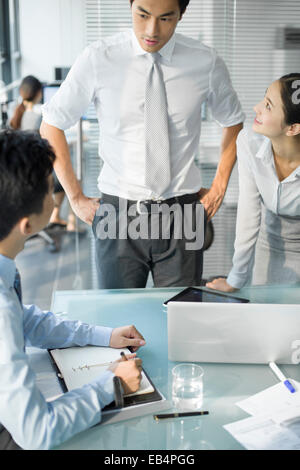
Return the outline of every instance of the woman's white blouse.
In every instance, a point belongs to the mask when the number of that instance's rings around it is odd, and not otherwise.
[[[293,217],[300,217],[300,165],[287,178],[280,182],[276,172],[272,147],[270,139],[255,133],[248,129],[243,129],[239,134],[237,141],[237,149],[239,180],[239,193],[236,228],[235,251],[233,259],[233,266],[227,279],[228,284],[236,288],[241,288],[248,280],[251,274],[255,252],[255,246],[260,227],[261,217],[261,203],[275,214]]]

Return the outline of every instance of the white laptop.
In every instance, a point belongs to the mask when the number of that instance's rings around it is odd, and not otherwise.
[[[191,362],[244,363],[267,363],[271,361],[283,364],[295,364],[295,347],[299,350],[300,338],[300,305],[285,304],[217,303],[169,301],[167,305],[168,327],[168,356],[170,361]]]

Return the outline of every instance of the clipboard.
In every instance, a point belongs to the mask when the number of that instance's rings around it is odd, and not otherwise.
[[[125,395],[123,398],[123,407],[117,406],[114,401],[101,410],[102,418],[101,423],[110,423],[132,418],[170,408],[170,404],[155,386],[151,379],[144,369],[142,371],[144,376],[150,384],[152,391],[148,393],[137,392],[136,394]],[[52,349],[48,350],[51,363],[55,370],[63,392],[65,393],[71,390],[67,385],[64,376],[65,371],[63,369],[60,364],[57,363],[54,357],[56,351],[65,352],[76,348],[64,348],[60,349]],[[97,350],[102,349],[101,347],[95,347],[88,346],[84,347],[76,347],[78,353],[82,352],[88,348],[97,348]],[[100,376],[101,372],[95,371],[95,377]],[[126,347],[126,349],[121,349],[127,354],[130,352]],[[82,385],[91,381],[87,380],[86,382],[82,381]],[[120,357],[120,353],[117,349],[118,358]],[[107,351],[113,348],[105,348]],[[87,365],[82,368],[88,367]]]

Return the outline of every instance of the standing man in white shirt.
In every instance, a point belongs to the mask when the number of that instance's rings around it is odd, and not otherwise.
[[[75,213],[88,224],[92,224],[96,241],[97,264],[100,288],[144,287],[151,270],[155,286],[168,286],[199,285],[202,277],[202,247],[187,248],[187,224],[197,239],[197,232],[204,233],[205,219],[211,219],[221,205],[236,158],[236,139],[245,118],[224,62],[213,49],[197,41],[174,32],[190,0],[131,0],[133,31],[121,33],[89,45],[79,56],[57,94],[43,109],[42,136],[48,139],[57,154],[55,170]],[[102,194],[101,203],[84,195],[72,168],[64,131],[78,121],[92,101],[95,105],[100,129],[99,152],[104,164],[98,180],[99,190]],[[223,128],[219,166],[210,189],[200,188],[200,172],[194,162],[198,152],[201,127],[201,107],[205,101],[210,108],[212,116]],[[181,236],[174,236],[178,226],[175,212],[170,211],[168,237],[164,232],[162,206],[172,208],[175,204],[177,212],[183,211]],[[121,237],[120,207],[129,209],[125,216],[127,227],[148,224],[143,238],[129,229]],[[107,211],[118,218],[118,226],[104,237]],[[200,223],[197,215],[204,206],[205,214]]]

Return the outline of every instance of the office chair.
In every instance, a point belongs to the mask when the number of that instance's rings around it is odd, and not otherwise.
[[[45,230],[42,230],[36,235],[42,238],[49,246],[49,250],[51,253],[58,252],[60,248],[59,247],[57,241],[58,240],[55,240],[51,237],[49,236]]]
[[[207,223],[204,238],[203,251],[204,251],[208,250],[211,246],[214,240],[214,229],[212,221],[211,220]],[[202,279],[200,285],[201,286],[205,286],[206,284],[210,279]]]
[[[28,240],[39,237],[43,239],[45,241],[49,248],[49,250],[51,253],[55,253],[59,251],[60,249],[60,245],[59,245],[57,240],[51,237],[50,236],[46,231],[47,230],[41,230],[41,231],[34,235],[28,238]]]
[[[207,224],[204,238],[203,251],[205,251],[210,248],[214,240],[214,229],[212,221],[210,220]]]

